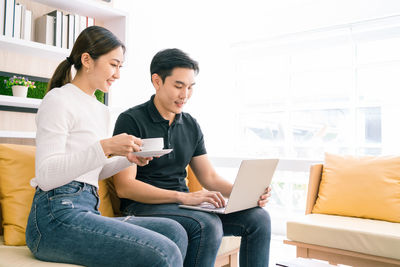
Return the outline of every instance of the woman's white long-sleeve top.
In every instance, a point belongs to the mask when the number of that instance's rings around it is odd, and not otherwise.
[[[47,191],[66,184],[74,180],[90,184],[98,187],[98,180],[106,178],[113,175],[132,164],[124,157],[118,157],[106,158],[99,140],[109,137],[109,128],[110,116],[108,107],[99,102],[94,96],[88,95],[74,85],[69,83],[59,88],[54,88],[46,94],[38,110],[36,117],[37,132],[36,137],[35,177],[30,181],[33,187],[39,186],[42,190]]]

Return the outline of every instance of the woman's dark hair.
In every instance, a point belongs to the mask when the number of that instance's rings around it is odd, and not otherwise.
[[[111,31],[99,26],[90,26],[81,32],[76,41],[72,49],[70,56],[60,63],[54,73],[48,85],[48,91],[54,88],[62,86],[72,81],[71,72],[71,66],[73,66],[78,72],[82,67],[81,57],[83,53],[88,53],[94,61],[101,56],[121,46],[125,54],[125,46]]]
[[[193,69],[197,75],[199,70],[198,62],[192,59],[185,53],[177,48],[171,49],[166,49],[159,52],[154,56],[151,62],[150,69],[151,75],[158,74],[161,78],[164,83],[166,77],[170,76],[174,68],[184,68]]]

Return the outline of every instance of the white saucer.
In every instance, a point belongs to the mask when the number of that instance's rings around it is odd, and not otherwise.
[[[131,152],[137,156],[144,157],[159,157],[169,153],[174,149],[162,149],[164,150],[151,151],[147,151]]]

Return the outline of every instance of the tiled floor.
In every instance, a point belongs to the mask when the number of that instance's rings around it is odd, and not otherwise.
[[[295,246],[294,246],[283,244],[284,236],[276,235],[272,235],[271,239],[270,256],[270,262],[269,267],[274,267],[277,261],[281,260],[285,260],[292,259],[296,257],[296,250]]]

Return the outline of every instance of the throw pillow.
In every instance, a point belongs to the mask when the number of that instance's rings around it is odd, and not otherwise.
[[[370,156],[364,157],[342,156],[326,153],[325,160],[317,201],[311,213],[318,213],[357,217],[382,220],[393,222],[400,222],[400,157],[388,156],[384,156],[374,157]]]
[[[0,220],[4,229],[4,241],[6,245],[10,245],[17,246],[26,244],[25,237],[25,231],[30,210],[35,190],[30,185],[30,181],[35,175],[35,146],[7,144],[0,144],[0,207],[1,211],[0,216]],[[117,196],[111,178],[105,180],[99,181],[99,191],[100,203],[99,210],[103,216],[113,217],[115,215],[119,215],[115,211],[119,210],[119,200]]]
[[[6,245],[25,245],[25,230],[35,190],[31,187],[29,182],[35,175],[35,147],[31,146],[7,144],[0,144],[0,199],[2,215],[2,223],[4,230],[4,241]]]
[[[117,195],[115,189],[113,182],[113,178],[111,176],[110,178],[99,181],[99,193],[100,203],[99,210],[101,214],[101,215],[109,217],[120,216],[121,216],[121,214],[119,210],[120,208],[120,200]]]

